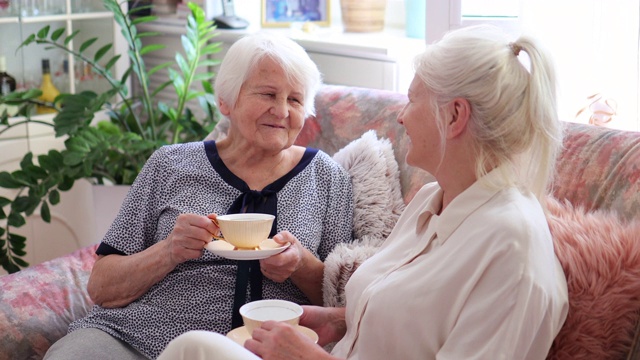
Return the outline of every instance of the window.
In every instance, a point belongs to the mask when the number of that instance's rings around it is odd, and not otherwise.
[[[438,39],[448,30],[480,23],[492,23],[504,28],[515,37],[522,33],[532,34],[550,50],[556,64],[560,89],[559,98],[560,119],[577,122],[593,122],[613,128],[640,131],[639,107],[640,97],[639,86],[640,74],[639,37],[640,1],[577,0],[451,0],[427,0],[427,21],[426,42],[430,43]]]

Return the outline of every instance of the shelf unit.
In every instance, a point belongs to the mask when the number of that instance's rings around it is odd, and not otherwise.
[[[50,58],[52,75],[62,69],[63,60],[67,59],[69,66],[67,82],[69,86],[64,92],[76,93],[78,80],[74,71],[76,60],[73,56],[57,49],[47,50],[44,46],[33,44],[18,49],[21,43],[31,34],[37,33],[42,27],[50,25],[50,32],[65,26],[67,36],[80,29],[76,37],[66,45],[75,50],[85,41],[96,36],[99,40],[85,52],[92,57],[91,49],[95,51],[110,42],[114,45],[103,58],[105,62],[115,54],[126,54],[127,46],[118,26],[113,19],[113,14],[104,8],[101,0],[61,0],[64,5],[64,11],[59,14],[28,16],[21,15],[0,17],[0,55],[7,57],[7,72],[16,78],[19,89],[38,87],[41,80],[41,59]],[[27,220],[27,224],[14,232],[27,236],[26,261],[34,265],[70,252],[98,241],[96,237],[91,185],[87,182],[77,182],[71,190],[61,194],[61,204],[51,207],[51,224],[42,221],[37,211]],[[0,135],[0,171],[13,171],[19,169],[19,163],[24,155],[30,150],[35,156],[54,148],[63,149],[64,138],[56,138],[51,126],[32,124],[16,127]],[[117,77],[123,74],[129,66],[128,56],[122,56],[112,70]],[[54,114],[31,116],[37,120],[51,124]],[[13,198],[16,193],[1,188],[0,196]],[[24,119],[16,117],[9,121],[17,122]],[[20,5],[24,1],[15,1]]]

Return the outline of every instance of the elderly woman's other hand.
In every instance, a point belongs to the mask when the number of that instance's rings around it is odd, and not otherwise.
[[[210,219],[211,215],[207,216],[203,216],[194,214],[181,214],[178,217],[172,231],[166,240],[171,260],[177,265],[178,264],[191,259],[196,259],[200,257],[205,245],[211,241],[211,233],[217,233],[218,229]]]
[[[276,282],[283,282],[288,279],[291,275],[304,266],[305,252],[304,248],[294,235],[287,231],[282,231],[274,236],[273,240],[279,244],[284,245],[289,242],[292,245],[280,254],[264,259],[260,260],[261,269],[264,276]]]

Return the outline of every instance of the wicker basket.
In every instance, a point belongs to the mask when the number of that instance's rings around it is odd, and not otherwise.
[[[343,26],[345,32],[374,32],[383,30],[384,24],[386,4],[387,0],[340,0],[341,6]]]

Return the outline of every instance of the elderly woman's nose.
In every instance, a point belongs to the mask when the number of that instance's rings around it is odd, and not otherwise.
[[[271,108],[271,114],[272,114],[280,118],[284,118],[288,116],[289,110],[287,99],[282,99],[276,98]]]

